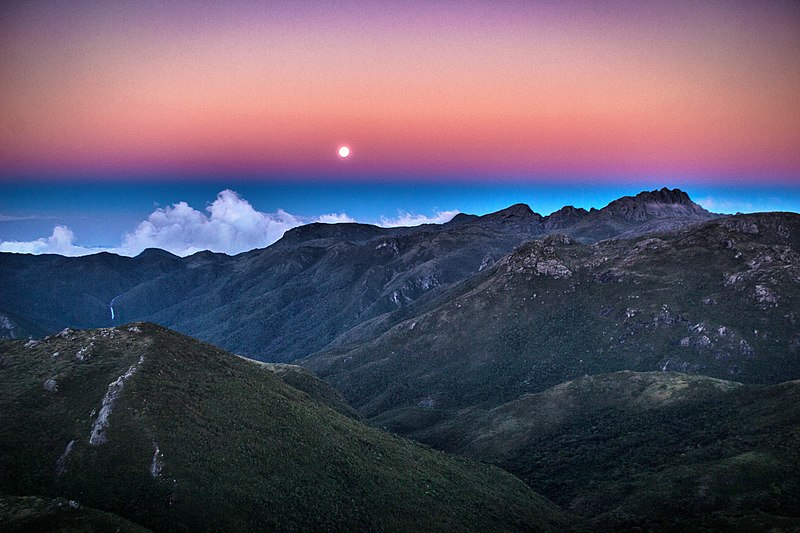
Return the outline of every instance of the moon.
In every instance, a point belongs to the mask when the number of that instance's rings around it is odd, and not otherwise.
[[[347,146],[341,146],[338,150],[338,154],[340,158],[347,158],[350,154],[350,148]]]

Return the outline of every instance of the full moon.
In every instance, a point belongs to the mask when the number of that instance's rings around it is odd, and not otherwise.
[[[342,158],[346,158],[350,155],[350,151],[349,147],[345,146],[343,146],[338,149],[338,155]]]

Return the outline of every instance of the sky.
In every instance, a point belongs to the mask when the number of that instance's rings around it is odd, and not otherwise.
[[[354,220],[384,224],[441,221],[458,211],[482,214],[522,201],[544,215],[564,205],[599,208],[617,197],[663,186],[682,188],[712,211],[800,210],[800,8],[797,2],[691,1],[426,2],[378,1],[283,2],[77,1],[3,2],[0,10],[0,251],[10,241],[29,245],[29,251],[65,250],[79,253],[99,247],[133,254],[136,245],[165,243],[185,251],[219,244],[210,235],[232,236],[239,246],[265,245],[285,227],[317,220]],[[184,226],[183,236],[160,233],[158,224]],[[249,220],[253,224],[237,227],[226,216]],[[350,157],[340,158],[338,148],[350,146]]]

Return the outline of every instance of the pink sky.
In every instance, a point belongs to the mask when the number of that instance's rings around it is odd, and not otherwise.
[[[334,2],[265,6],[259,2],[226,3],[226,7],[203,7],[193,2],[116,2],[99,8],[92,2],[53,2],[0,8],[0,179],[6,181],[25,176],[170,174],[178,177],[212,173],[349,177],[393,175],[517,177],[592,175],[613,177],[672,176],[711,182],[761,180],[789,183],[800,181],[800,11],[791,3],[575,2],[511,2],[488,5],[453,2]],[[345,162],[336,157],[337,147],[351,145],[353,155]]]

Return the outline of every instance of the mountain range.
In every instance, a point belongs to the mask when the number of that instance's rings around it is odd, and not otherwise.
[[[312,224],[290,230],[272,246],[234,256],[204,252],[183,258],[155,249],[130,258],[104,254],[78,258],[0,254],[0,334],[8,338],[48,337],[43,341],[10,340],[0,344],[5,418],[2,450],[28,449],[21,467],[8,463],[0,517],[25,515],[28,506],[38,521],[63,519],[65,498],[79,500],[89,517],[164,530],[196,526],[188,510],[169,516],[162,508],[125,503],[122,496],[151,501],[153,477],[144,475],[154,448],[218,450],[242,472],[275,457],[257,442],[309,457],[289,460],[299,470],[281,473],[275,486],[263,478],[235,483],[214,463],[205,474],[181,470],[199,457],[180,453],[172,465],[190,485],[208,486],[211,476],[222,476],[220,497],[226,502],[242,492],[261,495],[288,514],[271,522],[252,507],[245,516],[221,507],[220,516],[200,515],[216,527],[295,529],[384,529],[579,530],[795,530],[800,527],[800,418],[796,409],[800,374],[800,214],[768,213],[722,216],[705,211],[680,190],[660,189],[616,200],[600,210],[565,207],[544,218],[522,203],[484,216],[461,214],[446,224],[393,229],[361,224]],[[88,430],[105,403],[97,400],[135,366],[126,412],[116,408],[110,419],[120,441],[129,433],[136,435],[124,452],[97,453]],[[438,509],[411,521],[422,501],[411,495],[421,486],[397,473],[409,469],[408,454],[389,448],[433,453],[415,473],[438,483],[435,495],[449,494],[451,479],[465,487],[464,505],[479,506],[471,513],[444,496]],[[92,475],[53,477],[51,467],[74,439],[71,456],[82,473],[114,457],[138,483],[104,496]],[[382,491],[398,489],[397,507],[383,515],[366,490],[357,500],[342,500],[344,487],[370,482],[359,476],[375,476]],[[323,473],[324,492],[298,494],[303,504],[281,500],[274,491],[306,485],[307,469]],[[71,379],[94,393],[58,404]],[[304,506],[310,498],[342,520],[329,523]],[[183,497],[208,508],[219,504],[190,490]],[[366,523],[340,513],[355,507],[364,510]],[[143,407],[165,390],[157,415]],[[163,326],[217,345],[240,356],[171,332]],[[139,352],[163,366],[136,366]],[[232,431],[237,444],[208,443]],[[69,364],[61,366],[58,345],[66,342]],[[297,417],[293,401],[317,413]],[[86,366],[77,354],[101,353]],[[170,442],[164,428],[185,428]],[[276,394],[301,400],[267,403]],[[416,447],[406,437],[451,455]],[[313,516],[317,522],[297,522],[296,513]],[[28,436],[23,427],[31,422],[40,429]],[[367,452],[379,448],[380,464]],[[79,333],[65,328],[104,328]]]
[[[800,377],[800,330],[798,326],[800,303],[800,215],[776,213],[727,217],[669,233],[650,234],[638,238],[583,244],[561,234],[523,244],[500,261],[450,290],[447,294],[373,338],[319,352],[299,361],[344,393],[353,406],[369,416],[400,408],[422,404],[445,409],[486,402],[497,403],[583,376],[620,371],[683,371],[751,383],[774,383]]]
[[[444,225],[426,225],[410,228],[384,228],[361,224],[312,224],[291,229],[274,245],[231,257],[204,251],[182,259],[162,250],[148,249],[133,259],[106,253],[77,258],[0,253],[0,334],[9,337],[41,336],[69,328],[105,327],[132,321],[150,320],[242,355],[262,360],[288,362],[335,344],[374,335],[374,327],[362,328],[365,323],[382,318],[393,324],[412,303],[419,306],[504,257],[521,243],[556,232],[583,242],[681,227],[715,217],[691,201],[683,191],[663,189],[616,200],[603,209],[588,211],[566,207],[544,218],[522,203],[483,217],[460,214]]]

